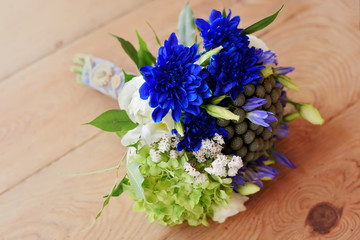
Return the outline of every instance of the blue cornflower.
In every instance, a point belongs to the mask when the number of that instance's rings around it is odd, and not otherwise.
[[[209,64],[208,69],[209,73],[213,76],[213,78],[216,82],[215,86],[214,96],[220,96],[225,94],[229,94],[234,101],[238,95],[238,94],[244,91],[244,86],[249,83],[255,84],[263,78],[260,75],[260,70],[265,67],[261,65],[256,65],[259,59],[255,54],[255,48],[253,47],[251,48],[245,48],[239,49],[233,48],[228,51],[222,52],[212,57]]]
[[[222,13],[216,10],[212,10],[209,18],[210,24],[204,19],[195,19],[195,23],[201,31],[200,35],[203,39],[203,43],[204,47],[207,51],[215,48],[221,46],[226,50],[233,47],[239,48],[246,47],[250,44],[247,36],[241,34],[243,29],[238,29],[237,27],[240,21],[239,15],[231,19],[231,9],[227,17],[222,16]]]
[[[248,111],[252,111],[259,107],[260,107],[265,104],[266,104],[267,100],[265,99],[255,97],[251,97],[253,98],[247,99],[247,101],[242,107],[244,110]]]
[[[272,112],[261,110],[253,110],[255,111],[247,112],[246,116],[249,120],[255,124],[260,125],[264,127],[267,127],[271,132],[272,130],[272,129],[269,123],[276,121],[277,121],[277,119]]]
[[[279,163],[288,167],[292,168],[296,168],[294,164],[282,153],[278,151],[274,150],[273,149],[270,153],[273,159],[274,160]]]
[[[203,99],[211,96],[211,91],[206,82],[202,77],[201,71],[202,67],[194,63],[201,57],[197,53],[197,43],[190,48],[179,44],[174,32],[159,50],[158,55],[157,62],[154,67],[150,66],[141,67],[140,70],[144,75],[145,83],[139,88],[140,97],[145,100],[150,97],[149,106],[155,109],[152,114],[152,118],[156,123],[160,122],[165,115],[171,110],[172,117],[176,122],[180,121],[182,111],[196,115],[200,113],[199,105],[203,104]]]
[[[177,150],[180,151],[187,147],[188,151],[192,151],[197,152],[201,148],[202,140],[210,139],[217,133],[221,135],[226,139],[228,132],[221,128],[216,125],[216,118],[211,116],[202,108],[198,115],[193,115],[185,112],[184,126],[185,132],[183,139],[179,142],[177,146]]]

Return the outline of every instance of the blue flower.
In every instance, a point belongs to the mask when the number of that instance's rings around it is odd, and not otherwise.
[[[152,112],[152,117],[155,123],[160,122],[165,115],[171,110],[172,117],[176,122],[180,121],[182,111],[196,115],[200,113],[199,105],[203,104],[203,99],[211,96],[211,91],[206,82],[202,77],[201,71],[202,67],[194,63],[201,57],[197,53],[197,45],[195,44],[190,48],[179,44],[174,32],[159,50],[156,67],[146,66],[139,69],[144,75],[145,83],[139,88],[140,97],[145,100],[150,97],[149,106],[156,109]]]
[[[267,100],[265,99],[255,97],[251,97],[253,98],[247,99],[247,101],[242,107],[244,110],[248,111],[252,111],[259,107],[260,107],[265,104],[266,104]]]
[[[261,179],[265,177],[272,178],[272,179],[278,174],[277,170],[271,167],[265,165],[263,162],[269,160],[269,158],[264,156],[260,156],[257,160],[248,162],[246,166],[242,167],[238,172],[236,176],[232,177],[232,183],[233,189],[236,193],[237,191],[238,185],[244,185],[246,181],[255,184],[260,187],[264,187]]]
[[[245,180],[254,184],[255,184],[260,187],[264,187],[261,179],[265,177],[268,177],[273,179],[278,173],[278,171],[272,167],[266,166],[263,162],[268,160],[269,158],[264,156],[260,156],[257,160],[249,162],[245,171]]]
[[[260,125],[264,127],[267,127],[271,132],[272,130],[272,129],[269,123],[276,121],[278,121],[272,112],[270,112],[262,110],[255,110],[247,113],[246,116],[249,120],[255,124]]]
[[[249,48],[237,49],[233,48],[228,51],[222,52],[212,57],[209,64],[208,69],[209,73],[213,76],[213,79],[217,82],[214,84],[216,86],[214,90],[214,96],[219,96],[230,93],[229,94],[234,101],[238,94],[244,91],[244,86],[249,83],[257,84],[258,81],[262,80],[262,78],[259,71],[265,67],[261,65],[256,65],[259,59],[255,54],[255,47]]]
[[[286,75],[286,74],[291,72],[294,71],[295,68],[290,66],[288,67],[280,67],[274,68],[274,73],[277,74],[282,75]]]
[[[196,19],[195,23],[201,31],[200,35],[203,39],[203,43],[204,47],[207,51],[215,48],[221,46],[226,50],[233,47],[239,48],[246,47],[250,44],[247,36],[241,34],[243,29],[238,29],[237,27],[240,21],[239,15],[231,19],[231,9],[227,17],[222,16],[222,13],[216,10],[212,10],[209,18],[210,24],[203,19]]]
[[[238,172],[235,176],[231,177],[232,180],[231,185],[233,186],[233,190],[236,192],[238,192],[237,189],[238,189],[238,185],[242,185],[243,186],[245,185],[245,181],[244,174],[242,174],[246,171],[246,167],[245,166],[241,167],[238,171]]]
[[[278,130],[276,131],[275,135],[279,137],[287,137],[289,134],[288,125],[284,124],[280,124],[280,126]]]
[[[296,168],[295,166],[285,155],[278,151],[274,150],[273,149],[270,153],[273,159],[277,162],[288,167],[292,168]]]
[[[193,115],[185,112],[184,126],[185,132],[183,139],[179,142],[177,146],[177,150],[180,151],[187,147],[188,151],[192,151],[197,152],[201,148],[202,140],[210,139],[217,133],[221,135],[226,139],[228,132],[221,128],[216,125],[216,118],[211,116],[202,108],[198,115]]]
[[[278,63],[277,58],[275,53],[269,50],[268,51],[264,51],[261,49],[256,49],[255,53],[259,58],[258,64],[266,65],[270,65],[272,64],[277,65]]]

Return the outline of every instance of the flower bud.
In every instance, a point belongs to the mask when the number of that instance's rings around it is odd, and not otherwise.
[[[322,124],[324,123],[324,119],[321,116],[318,110],[310,103],[303,103],[299,104],[297,108],[298,108],[299,114],[306,120],[313,124],[323,125]]]
[[[238,185],[238,191],[241,195],[245,196],[253,194],[259,191],[260,189],[260,187],[254,184],[249,182],[245,182],[245,184],[243,187],[242,185]]]
[[[239,120],[239,116],[230,111],[224,107],[219,106],[215,105],[205,105],[204,107],[208,114],[216,118],[219,118],[229,120]]]

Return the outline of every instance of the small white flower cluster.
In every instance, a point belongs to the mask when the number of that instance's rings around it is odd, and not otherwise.
[[[152,149],[150,151],[150,156],[153,162],[160,162],[161,160],[161,153],[168,153],[170,158],[177,158],[183,152],[178,152],[176,149],[177,145],[180,141],[178,137],[167,134],[161,138],[157,144],[153,144],[151,145]]]
[[[189,173],[189,175],[193,176],[195,180],[194,185],[200,184],[206,181],[207,179],[206,175],[203,173],[201,173],[194,168],[187,162],[185,162],[184,165],[185,170]]]
[[[216,133],[213,138],[212,140],[208,139],[202,140],[202,144],[200,149],[196,152],[193,153],[198,162],[202,163],[203,162],[210,158],[214,158],[218,155],[221,154],[222,148],[223,150],[222,144],[226,143],[224,141],[224,140],[221,135],[220,135]]]
[[[221,154],[218,154],[215,159],[212,163],[210,167],[209,167],[204,170],[210,174],[213,174],[220,177],[233,176],[235,176],[240,168],[244,165],[243,164],[241,157],[233,155],[232,157]]]

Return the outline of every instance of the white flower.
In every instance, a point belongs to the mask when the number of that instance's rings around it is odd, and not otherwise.
[[[236,193],[235,193],[230,197],[228,205],[224,207],[218,207],[214,209],[214,215],[212,219],[220,223],[223,223],[228,217],[236,215],[238,213],[246,210],[246,208],[244,204],[248,199],[248,198]]]
[[[149,106],[149,100],[143,100],[140,98],[139,91],[140,86],[145,82],[142,76],[134,77],[130,82],[125,83],[119,94],[118,101],[121,110],[125,110],[132,121],[140,124],[136,128],[129,131],[122,139],[122,144],[126,146],[136,143],[140,138],[144,143],[148,145],[159,140],[163,136],[170,133],[170,132],[174,127],[174,122],[171,117],[170,113],[163,118],[162,122],[157,124],[153,122],[152,117],[152,113],[154,109]]]
[[[196,177],[195,176],[195,180],[194,184],[197,185],[202,183],[206,181],[207,179],[206,175],[202,173],[200,174]]]
[[[249,42],[249,47],[255,46],[253,47],[257,48],[261,48],[264,51],[268,51],[269,49],[265,43],[260,39],[253,35],[248,35],[250,43]]]
[[[171,150],[169,154],[169,157],[172,158],[177,158],[178,156],[178,151],[174,150]]]
[[[150,149],[150,156],[152,161],[155,162],[159,162],[161,161],[161,157],[160,152],[154,149]]]

